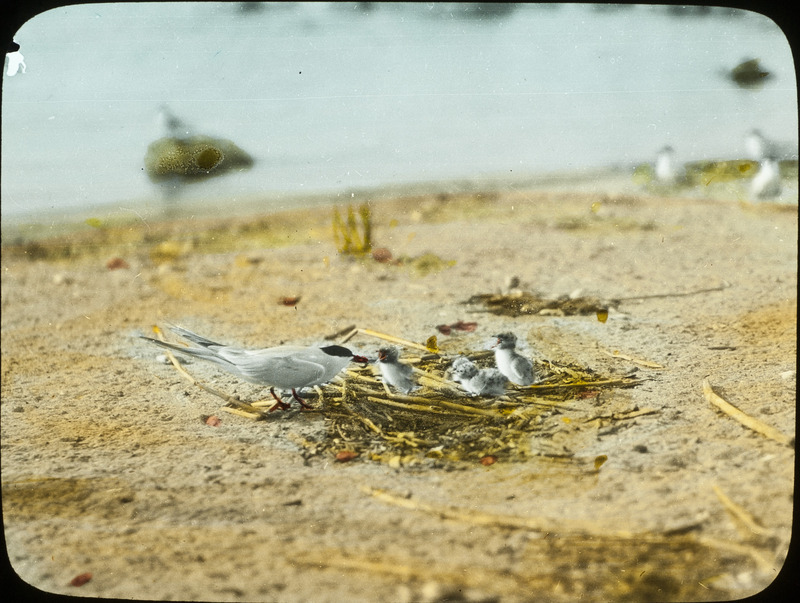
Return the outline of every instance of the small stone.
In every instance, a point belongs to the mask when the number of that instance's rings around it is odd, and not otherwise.
[[[376,261],[380,263],[387,263],[391,261],[393,257],[391,251],[387,248],[382,247],[372,250],[372,258]]]
[[[106,262],[106,268],[109,270],[130,269],[130,266],[127,261],[119,257],[115,257],[110,259]]]
[[[53,276],[52,282],[56,285],[68,285],[72,283],[73,279],[64,273],[58,273]]]

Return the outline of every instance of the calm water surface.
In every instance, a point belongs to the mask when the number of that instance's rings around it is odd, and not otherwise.
[[[504,14],[476,16],[457,4],[380,5],[369,11],[353,5],[306,4],[270,5],[245,11],[237,4],[100,4],[64,7],[37,15],[16,33],[28,70],[9,78],[4,69],[2,117],[2,215],[19,217],[54,209],[110,207],[141,208],[159,204],[160,192],[144,174],[143,159],[148,144],[162,135],[155,117],[162,102],[200,133],[231,139],[257,159],[252,170],[185,186],[182,197],[239,199],[263,193],[339,192],[387,184],[532,174],[649,162],[665,143],[674,146],[681,161],[745,156],[744,135],[753,128],[797,146],[796,84],[790,47],[780,29],[766,17],[750,12],[719,10],[700,16],[674,16],[664,8],[645,6],[603,11],[588,5],[519,6]],[[738,88],[724,74],[748,58],[759,58],[772,77],[756,91]]]

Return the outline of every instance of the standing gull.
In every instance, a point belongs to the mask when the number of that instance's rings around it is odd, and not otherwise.
[[[776,159],[772,157],[768,156],[761,161],[759,170],[753,178],[751,185],[751,193],[754,198],[761,199],[765,199],[777,197],[781,195],[780,168]]]
[[[197,345],[196,347],[186,347],[146,337],[142,338],[165,348],[217,364],[230,373],[248,382],[270,387],[270,393],[276,402],[269,410],[288,409],[289,405],[274,392],[275,388],[290,389],[294,398],[305,408],[310,408],[297,393],[298,389],[327,383],[351,362],[368,363],[366,358],[352,353],[349,349],[338,345],[315,347],[283,346],[252,350],[219,344],[180,327],[171,327],[173,332]]]
[[[777,161],[788,160],[797,162],[798,156],[797,144],[786,140],[776,140],[766,137],[759,129],[753,129],[747,132],[744,142],[748,158],[760,162],[767,158],[771,158]]]
[[[183,120],[171,111],[166,104],[162,104],[159,108],[158,116],[158,120],[161,129],[164,135],[178,139],[182,139],[189,138],[192,134],[192,128]]]

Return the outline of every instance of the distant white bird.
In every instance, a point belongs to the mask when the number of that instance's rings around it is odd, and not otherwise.
[[[745,138],[745,145],[748,157],[753,160],[759,161],[763,158],[766,151],[767,142],[759,130],[755,129],[748,132]]]
[[[260,385],[270,386],[270,392],[276,403],[269,410],[290,408],[275,392],[275,388],[290,389],[294,398],[305,408],[310,408],[298,394],[296,390],[306,387],[323,384],[331,380],[351,362],[368,363],[365,357],[353,354],[349,349],[338,345],[319,347],[284,346],[252,350],[219,344],[180,327],[171,327],[172,331],[200,347],[186,347],[146,337],[142,338],[168,349],[217,364],[230,373],[246,381]]]
[[[452,374],[455,381],[461,384],[463,388],[473,395],[483,395],[492,396],[501,395],[505,392],[505,388],[507,381],[506,377],[497,369],[480,369],[471,361],[467,358],[463,357],[458,357],[453,362],[451,369]]]
[[[665,184],[674,184],[678,179],[678,170],[675,161],[675,151],[671,146],[667,145],[658,152],[655,163],[655,174],[658,181]]]
[[[757,129],[752,129],[746,134],[745,141],[745,145],[748,158],[760,162],[767,158],[771,158],[775,160],[798,160],[798,151],[797,144],[786,141],[777,141],[769,139],[763,135],[761,131]]]
[[[378,350],[378,365],[385,382],[406,394],[414,389],[415,383],[413,376],[413,367],[399,362],[399,350],[395,347],[386,347]]]
[[[761,199],[766,199],[780,196],[781,192],[780,170],[778,162],[773,157],[766,157],[761,161],[759,170],[753,178],[751,182],[751,193],[754,198]]]
[[[507,332],[493,336],[498,339],[492,347],[495,349],[495,358],[497,366],[501,373],[507,377],[509,381],[519,385],[529,385],[533,384],[535,380],[532,361],[522,356],[515,351],[517,338],[513,333]]]

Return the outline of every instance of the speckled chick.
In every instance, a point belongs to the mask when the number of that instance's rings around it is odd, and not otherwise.
[[[505,332],[494,336],[497,340],[493,347],[495,351],[495,358],[497,366],[501,373],[510,381],[516,384],[525,386],[533,384],[536,380],[533,369],[533,365],[532,361],[516,352],[516,344],[517,338],[513,333]]]
[[[413,370],[411,366],[404,364],[399,361],[399,350],[395,347],[386,347],[378,350],[378,365],[385,382],[405,394],[411,392],[416,386],[413,376]]]
[[[506,377],[497,369],[480,369],[468,359],[464,357],[459,357],[454,360],[451,369],[453,379],[460,384],[468,392],[473,395],[478,395],[495,396],[504,394],[507,381]]]

